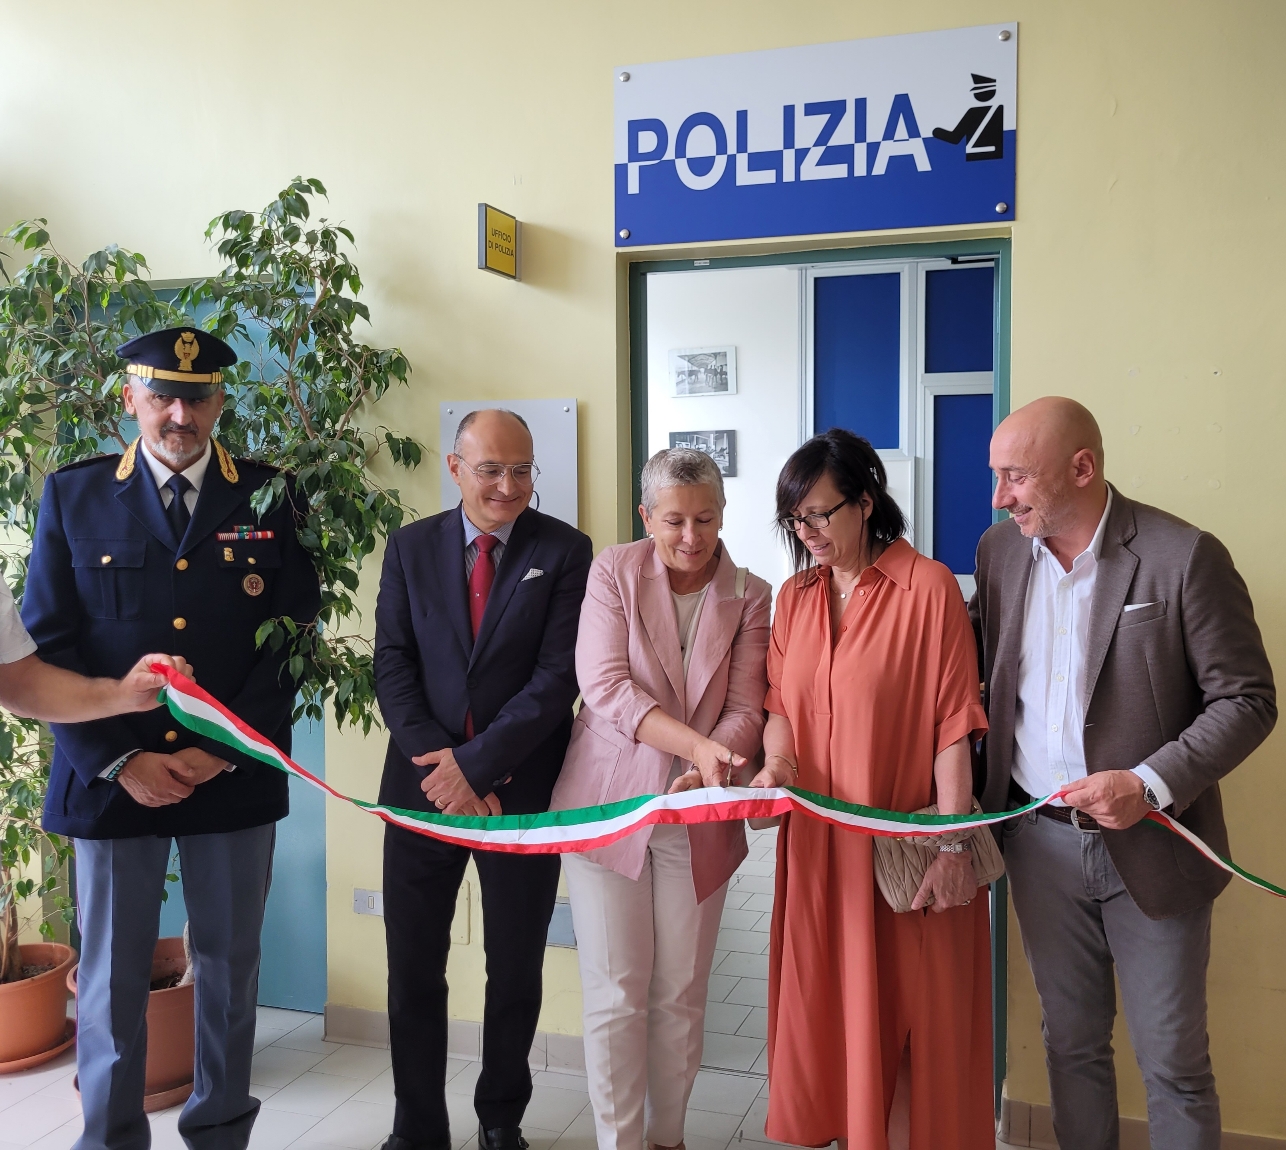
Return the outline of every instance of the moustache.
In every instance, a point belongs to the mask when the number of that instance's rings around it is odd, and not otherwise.
[[[168,422],[161,429],[160,434],[163,436],[171,434],[188,434],[193,435],[197,434],[197,428],[193,425],[184,425]]]

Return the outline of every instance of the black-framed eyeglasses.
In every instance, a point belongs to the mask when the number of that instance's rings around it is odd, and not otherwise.
[[[825,529],[829,524],[831,517],[851,501],[846,498],[832,508],[824,512],[813,513],[802,516],[787,515],[779,517],[779,522],[784,529],[797,532],[803,525],[815,530]]]
[[[534,462],[512,465],[503,465],[491,463],[484,463],[475,467],[458,455],[456,457],[485,487],[499,484],[507,474],[511,475],[515,483],[523,487],[528,487],[534,484],[540,473],[538,466]]]

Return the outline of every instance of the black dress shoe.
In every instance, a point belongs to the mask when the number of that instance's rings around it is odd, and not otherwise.
[[[450,1139],[440,1144],[436,1144],[425,1142],[416,1142],[395,1134],[390,1134],[382,1146],[380,1150],[450,1150]]]
[[[529,1150],[529,1145],[522,1135],[520,1127],[500,1127],[487,1130],[480,1123],[478,1133],[480,1150]],[[387,1150],[397,1150],[397,1148],[387,1148]]]

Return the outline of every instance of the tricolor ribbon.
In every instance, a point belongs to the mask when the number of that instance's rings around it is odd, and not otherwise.
[[[193,681],[164,665],[154,663],[151,670],[165,675],[168,682],[162,696],[173,718],[196,734],[211,738],[397,826],[447,842],[478,849],[516,853],[577,853],[605,846],[652,824],[687,824],[771,817],[794,812],[864,834],[898,837],[928,836],[986,826],[1022,816],[1060,797],[1061,791],[1005,812],[952,815],[930,815],[889,811],[847,802],[797,788],[701,788],[674,794],[642,796],[598,806],[520,815],[476,816],[450,815],[387,806],[346,796],[284,755],[273,743],[244,723]],[[1276,896],[1286,898],[1286,890],[1257,877],[1216,853],[1191,831],[1163,812],[1151,812],[1146,818],[1182,837],[1215,865]]]

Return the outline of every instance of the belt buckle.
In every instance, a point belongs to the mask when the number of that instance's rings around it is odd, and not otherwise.
[[[1077,807],[1069,807],[1071,824],[1082,833],[1099,833],[1099,829],[1097,826],[1091,827],[1082,827],[1079,820],[1082,814]]]

